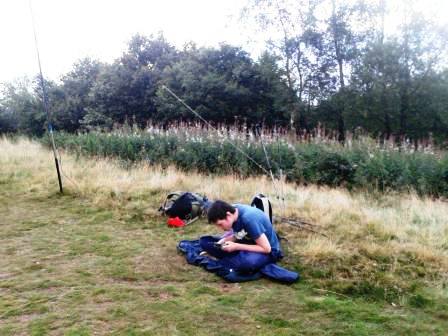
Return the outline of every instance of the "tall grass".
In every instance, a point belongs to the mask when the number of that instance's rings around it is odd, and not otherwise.
[[[183,122],[185,121],[171,122],[163,127],[160,124],[149,121],[144,131],[148,133],[168,135],[174,135],[178,137],[189,138],[189,137],[204,138],[210,137],[223,139],[228,138],[233,140],[250,141],[260,141],[260,139],[267,143],[278,142],[276,141],[281,140],[293,145],[299,143],[306,143],[340,145],[339,134],[336,130],[328,129],[319,124],[314,128],[309,130],[303,129],[299,129],[292,131],[288,127],[277,126],[270,128],[262,127],[262,125],[254,126],[248,126],[243,123],[235,123],[231,125],[217,123],[213,125],[208,125],[201,122]],[[431,137],[413,141],[407,138],[403,139],[393,135],[386,138],[380,136],[373,138],[360,128],[357,128],[354,132],[346,131],[344,147],[350,147],[363,139],[369,138],[369,142],[378,148],[411,152],[417,151],[431,153],[444,146],[442,144],[436,145]],[[127,121],[122,125],[117,125],[114,130],[121,133],[127,134],[131,132],[138,133],[141,131],[135,126],[130,126]]]
[[[421,195],[448,197],[448,155],[443,152],[436,152],[429,146],[417,151],[411,146],[404,145],[400,147],[381,145],[369,138],[352,139],[344,146],[324,137],[314,137],[312,142],[293,141],[279,133],[263,134],[256,136],[252,133],[240,132],[234,129],[219,128],[211,131],[193,126],[164,129],[152,126],[145,130],[127,129],[120,129],[110,133],[93,132],[76,135],[72,134],[58,133],[56,137],[57,144],[76,153],[107,157],[115,157],[128,162],[142,161],[166,167],[173,165],[183,170],[224,175],[233,174],[243,177],[265,174],[261,166],[265,169],[272,168],[274,174],[278,176],[282,175],[290,182],[331,186],[343,186],[349,189],[359,189],[375,191],[414,191]],[[258,165],[241,153],[235,145],[256,161]]]

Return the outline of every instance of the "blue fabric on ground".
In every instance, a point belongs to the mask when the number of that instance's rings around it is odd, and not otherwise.
[[[279,281],[283,283],[292,283],[298,280],[299,280],[300,277],[298,273],[291,271],[288,270],[274,263],[270,263],[261,268],[260,271],[261,274],[274,280]]]
[[[268,254],[244,251],[237,251],[229,253],[223,251],[219,248],[215,247],[214,245],[218,240],[212,236],[205,236],[200,238],[200,247],[209,254],[219,259],[222,266],[228,269],[231,269],[239,273],[254,273],[267,264],[276,261]]]
[[[271,255],[244,251],[239,251],[228,253],[216,248],[213,244],[218,241],[221,237],[211,236],[205,236],[197,240],[184,240],[180,241],[177,248],[180,252],[184,254],[188,263],[193,265],[200,266],[209,271],[214,273],[230,282],[242,282],[256,280],[264,276],[285,283],[291,283],[299,280],[299,274],[288,270],[280,266],[275,264],[276,258]],[[204,251],[213,257],[199,254]]]

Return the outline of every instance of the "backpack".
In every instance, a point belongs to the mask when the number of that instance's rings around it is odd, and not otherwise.
[[[271,222],[271,224],[273,224],[272,211],[272,206],[270,200],[264,195],[260,193],[254,196],[251,203],[251,206],[259,209],[265,213],[267,215]]]
[[[260,193],[254,196],[251,203],[251,206],[259,209],[265,213],[268,217],[269,218],[272,225],[274,224],[273,222],[273,218],[272,205],[268,197]],[[282,237],[277,231],[277,236],[279,241],[282,240],[289,241],[284,237]]]
[[[195,193],[189,192],[176,191],[168,194],[163,204],[159,209],[163,214],[171,218],[178,217],[183,220],[191,221],[199,217],[204,214],[209,204],[208,198]]]

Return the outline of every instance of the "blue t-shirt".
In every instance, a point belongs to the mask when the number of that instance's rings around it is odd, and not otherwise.
[[[251,244],[255,244],[255,240],[259,238],[264,232],[271,246],[271,253],[276,256],[281,255],[281,250],[279,241],[276,233],[268,217],[264,212],[257,208],[241,204],[233,204],[238,210],[238,219],[233,223],[232,228],[235,237],[243,243]]]

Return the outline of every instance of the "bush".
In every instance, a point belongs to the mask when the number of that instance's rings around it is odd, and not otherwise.
[[[353,148],[331,145],[299,143],[294,146],[282,141],[266,144],[265,148],[273,173],[278,176],[281,169],[284,176],[290,181],[305,184],[312,184],[385,191],[390,190],[405,191],[414,190],[421,195],[448,196],[448,154],[440,158],[432,154],[401,152],[393,150],[384,150],[361,144]],[[151,164],[174,165],[186,171],[195,170],[203,173],[226,174],[236,174],[240,176],[263,175],[268,168],[267,159],[262,144],[256,141],[244,141],[240,139],[231,144],[222,138],[210,137],[206,138],[144,133],[129,134],[115,133],[89,133],[76,135],[63,133],[58,133],[55,137],[57,145],[82,155],[92,155],[118,158],[132,162],[145,160]],[[43,138],[44,142],[50,145],[49,138]],[[236,144],[245,154],[235,148]],[[251,157],[256,163],[246,157]]]

